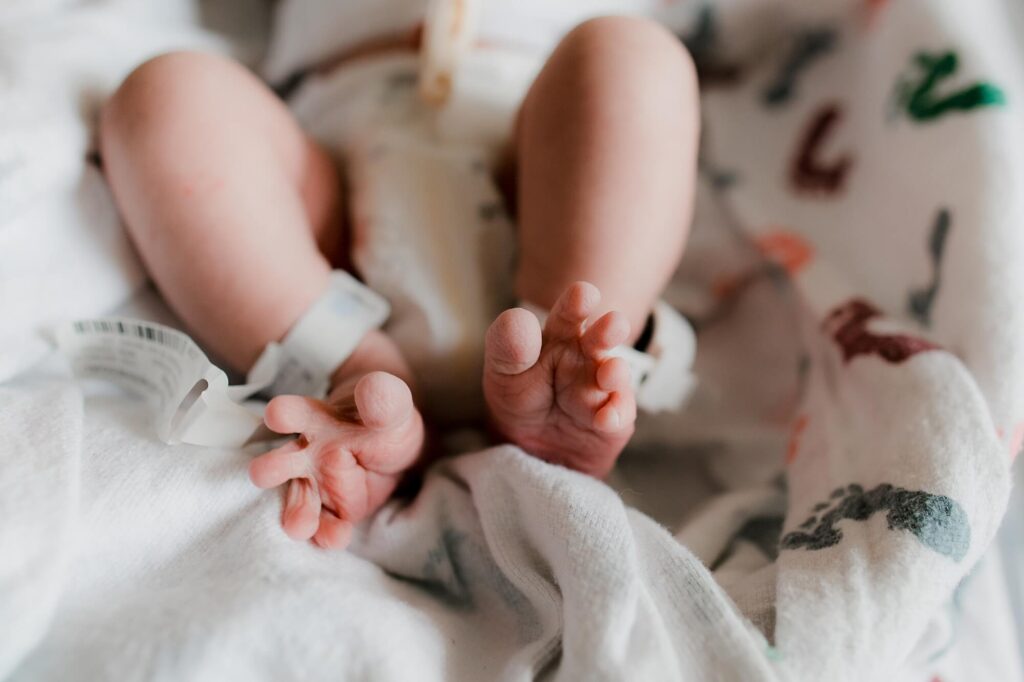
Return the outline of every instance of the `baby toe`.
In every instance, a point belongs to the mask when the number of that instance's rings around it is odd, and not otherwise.
[[[368,504],[367,497],[366,472],[352,453],[340,448],[336,448],[322,456],[318,481],[322,497],[338,516],[351,520],[358,520],[365,516]]]
[[[265,489],[272,488],[282,484],[289,480],[309,475],[309,463],[303,445],[297,441],[293,440],[254,459],[249,466],[249,475],[251,480],[257,487]]]
[[[273,398],[268,404],[264,413],[264,422],[273,432],[285,434],[306,432],[317,410],[317,401],[310,398],[293,395],[283,395]]]
[[[617,433],[631,429],[635,420],[636,414],[635,404],[630,394],[622,392],[613,392],[607,401],[594,415],[594,428],[599,431],[610,434]]]
[[[318,528],[321,502],[313,483],[310,479],[295,479],[289,485],[282,517],[282,525],[287,535],[296,540],[307,540],[312,537]]]
[[[578,335],[583,324],[600,302],[601,296],[596,286],[587,282],[577,282],[572,285],[561,295],[552,308],[544,327],[546,333],[553,338],[570,338]]]
[[[414,409],[411,392],[406,382],[388,373],[379,371],[367,374],[358,381],[354,390],[354,396],[360,420],[369,429],[382,429],[396,427],[408,420]]]
[[[598,320],[588,327],[581,338],[581,346],[585,355],[592,358],[601,357],[611,349],[624,343],[629,336],[630,325],[626,317],[617,311],[611,311],[602,316]]]
[[[602,390],[607,392],[624,391],[631,387],[631,375],[629,366],[626,360],[620,357],[612,357],[604,360],[598,365],[595,376],[598,387]]]
[[[539,321],[536,316],[524,309],[517,308],[504,311],[489,327],[485,340],[485,367],[489,370],[504,375],[515,375],[520,374],[535,365],[539,357],[542,344],[542,335]]]
[[[319,526],[312,540],[319,546],[326,549],[345,549],[351,540],[353,529],[352,524],[339,518],[329,510],[323,509],[320,514]]]

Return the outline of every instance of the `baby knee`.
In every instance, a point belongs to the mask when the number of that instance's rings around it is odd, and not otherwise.
[[[189,51],[178,51],[157,56],[145,62],[132,71],[103,106],[100,119],[100,139],[106,139],[180,116],[182,108],[202,100],[201,91],[211,79],[241,68],[224,58],[212,54]]]
[[[563,46],[579,60],[587,70],[601,72],[612,80],[624,80],[635,84],[638,90],[657,93],[660,97],[673,92],[694,98],[697,88],[697,77],[694,62],[680,39],[655,21],[639,17],[621,16],[606,16],[589,20],[576,27],[563,39]]]

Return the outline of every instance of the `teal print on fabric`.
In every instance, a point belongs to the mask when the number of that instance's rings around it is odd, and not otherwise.
[[[830,510],[818,516],[812,516],[801,524],[800,529],[783,536],[780,545],[782,549],[798,549],[819,550],[837,545],[844,536],[836,524],[843,519],[864,521],[877,512],[885,511],[889,530],[909,530],[925,547],[959,562],[966,554],[970,545],[971,532],[968,517],[960,505],[950,498],[921,491],[911,491],[888,484],[882,484],[868,491],[855,483],[843,488],[837,488],[826,502],[816,505],[814,509],[819,511]]]
[[[698,172],[702,177],[707,179],[713,189],[719,191],[725,191],[730,189],[737,185],[740,179],[738,173],[732,170],[717,167],[699,155],[698,160]]]
[[[717,29],[713,8],[705,4],[699,10],[693,30],[687,35],[681,37],[696,64],[701,64],[709,61],[717,40]]]
[[[543,629],[542,621],[528,599],[492,560],[487,549],[478,545],[471,536],[453,527],[446,520],[441,522],[440,534],[424,558],[418,576],[412,576],[389,572],[390,577],[414,585],[455,611],[472,612],[478,609],[478,595],[495,595],[514,615],[518,641],[534,641]]]
[[[463,569],[464,562],[463,547],[467,539],[464,534],[446,526],[442,531],[436,546],[429,551],[422,567],[422,578],[413,578],[393,574],[393,577],[415,584],[451,608],[464,611],[474,610],[475,602]]]
[[[793,97],[798,76],[812,63],[833,50],[837,42],[837,33],[834,29],[826,28],[806,32],[797,37],[792,48],[775,79],[762,93],[762,100],[767,107],[775,107],[790,101]]]
[[[730,189],[736,185],[739,179],[737,173],[730,171],[716,171],[711,174],[710,181],[712,186],[715,190],[722,191]]]
[[[722,63],[715,55],[719,42],[719,30],[714,8],[705,2],[699,9],[692,31],[679,37],[690,53],[699,75],[702,85],[713,83],[728,83],[735,82],[739,75],[739,68],[735,65]]]
[[[734,555],[739,541],[745,541],[754,545],[769,560],[774,561],[778,558],[779,543],[785,518],[780,515],[773,515],[751,517],[733,536],[723,552],[710,566],[710,570],[714,571],[718,569]]]
[[[941,284],[941,273],[944,251],[951,225],[951,215],[949,209],[940,209],[929,238],[928,251],[932,266],[932,275],[931,282],[925,287],[912,290],[908,297],[908,309],[911,316],[925,327],[929,327],[931,323],[931,311]]]
[[[782,531],[784,520],[780,515],[752,517],[740,528],[735,537],[752,543],[768,558],[773,561],[777,559],[779,539]]]
[[[897,101],[913,121],[926,122],[935,120],[950,112],[1005,105],[1007,101],[1002,90],[993,84],[982,81],[947,95],[936,92],[941,82],[953,76],[959,67],[959,58],[954,51],[940,53],[921,52],[914,56],[913,63],[921,72],[918,80],[901,79],[897,86]]]

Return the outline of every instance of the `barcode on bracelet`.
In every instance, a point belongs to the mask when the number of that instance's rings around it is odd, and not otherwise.
[[[146,324],[136,322],[112,319],[94,319],[92,320],[80,320],[73,323],[73,328],[80,334],[114,334],[132,337],[157,343],[179,352],[191,350],[193,342],[180,332]]]

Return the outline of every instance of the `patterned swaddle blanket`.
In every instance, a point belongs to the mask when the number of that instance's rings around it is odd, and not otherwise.
[[[695,557],[711,571],[698,577],[675,565],[682,589],[629,578],[663,600],[657,621],[672,641],[677,674],[691,679],[869,679],[954,680],[967,662],[948,663],[956,632],[935,628],[960,584],[987,550],[1007,504],[1010,464],[1024,437],[1024,269],[1017,260],[1024,251],[1024,160],[1019,117],[1019,61],[1001,4],[903,0],[810,3],[747,0],[727,3],[670,2],[656,12],[689,45],[703,76],[701,188],[694,235],[670,296],[698,327],[698,392],[685,414],[658,421],[655,431],[712,447],[711,467],[728,489],[677,528],[683,563]],[[497,545],[487,520],[543,503],[535,481],[518,481],[527,491],[507,495],[477,463],[460,462],[448,473],[466,482],[485,528],[448,511],[434,519],[456,543],[490,545],[506,575],[519,544],[540,545],[537,526]],[[610,675],[607,662],[578,667],[594,646],[616,640],[622,660],[663,660],[608,624],[593,640],[561,641],[560,674]],[[473,572],[456,547],[441,542],[423,579]],[[574,571],[607,550],[606,541],[572,535]],[[646,537],[634,521],[631,550],[644,561],[665,562],[664,546]],[[563,619],[602,617],[570,609],[574,586],[557,570],[558,560],[545,553],[563,593]],[[548,521],[564,536],[573,523],[593,524],[587,532],[600,537],[606,521],[566,512],[574,521]],[[372,546],[397,528],[369,533],[370,556],[391,566]],[[441,497],[439,479],[425,490],[427,507]],[[746,619],[741,627],[726,615],[735,605]]]
[[[759,561],[728,554],[708,558],[719,573],[734,559],[744,567],[725,588],[770,638],[777,666],[801,679],[874,679],[907,658],[926,625],[989,544],[1006,504],[1009,466],[1024,437],[1024,266],[1024,213],[1019,64],[1005,11],[1001,4],[867,0],[844,3],[725,3],[704,6],[684,34],[712,82],[705,92],[703,169],[716,219],[697,224],[708,244],[723,244],[739,233],[761,257],[699,266],[698,282],[713,293],[702,342],[715,327],[744,314],[762,355],[730,370],[758,384],[760,421],[786,423],[789,432],[781,453],[787,496],[779,541]],[[944,641],[919,654],[919,680],[959,678],[943,676]],[[762,39],[781,15],[778,41]],[[783,363],[790,372],[758,371],[769,362]],[[760,479],[770,485],[778,468],[765,467]],[[777,314],[787,322],[764,322],[763,338],[757,323]],[[717,353],[704,342],[700,353]]]

